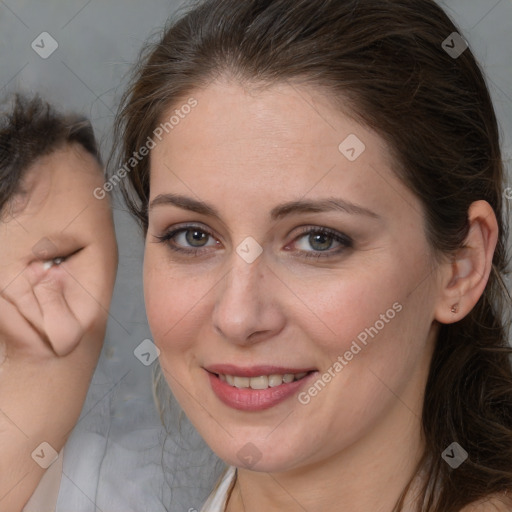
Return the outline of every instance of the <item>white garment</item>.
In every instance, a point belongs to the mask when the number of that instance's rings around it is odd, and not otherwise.
[[[229,490],[234,480],[236,473],[236,468],[232,466],[228,468],[217,489],[211,494],[201,510],[201,512],[224,512],[226,507],[226,503]]]

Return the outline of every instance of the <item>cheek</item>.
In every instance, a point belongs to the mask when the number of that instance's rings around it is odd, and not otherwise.
[[[387,283],[375,278],[375,271],[353,272],[348,275],[325,276],[319,279],[297,283],[292,289],[300,301],[295,317],[305,332],[310,332],[313,339],[325,340],[323,349],[332,355],[341,354],[350,348],[352,341],[359,338],[363,343],[366,338],[371,339],[368,331],[375,333],[373,327],[377,324],[377,331],[388,330],[388,324],[396,322],[398,304],[393,310],[393,304],[400,302],[404,295],[403,287],[398,278],[391,280],[394,284]],[[313,325],[317,326],[312,333]]]
[[[382,287],[364,286],[359,282],[345,283],[344,289],[346,293],[339,292],[337,306],[326,305],[323,318],[332,331],[329,336],[317,337],[317,345],[321,343],[325,355],[323,372],[335,373],[333,389],[338,389],[337,398],[349,404],[352,412],[349,417],[360,418],[368,414],[370,404],[374,405],[375,411],[380,410],[383,404],[394,397],[390,389],[399,394],[405,389],[411,377],[423,364],[428,354],[429,333],[431,328],[431,319],[428,312],[422,313],[423,309],[428,308],[429,295],[417,290],[417,294],[409,296],[406,279],[401,282],[397,280],[394,287]],[[352,403],[356,396],[356,403]]]
[[[182,352],[191,345],[190,340],[195,333],[196,337],[198,326],[205,324],[203,311],[208,298],[208,292],[212,286],[204,276],[200,278],[191,276],[185,271],[176,270],[163,258],[151,249],[146,249],[143,272],[144,297],[148,322],[155,342],[162,352],[162,356],[165,360],[168,353]]]

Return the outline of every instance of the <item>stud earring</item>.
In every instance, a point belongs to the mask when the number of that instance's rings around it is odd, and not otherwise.
[[[458,304],[454,304],[451,308],[451,312],[455,314],[456,312],[457,314],[459,306]]]

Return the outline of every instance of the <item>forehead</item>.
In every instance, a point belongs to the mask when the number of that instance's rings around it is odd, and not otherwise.
[[[383,147],[384,143],[376,134],[358,124],[336,105],[325,89],[315,88],[311,86],[278,83],[264,87],[245,85],[226,80],[211,83],[207,88],[195,90],[192,95],[197,100],[197,107],[179,120],[179,124],[167,133],[169,143],[174,139],[201,137],[204,142],[218,143],[217,150],[234,153],[244,142],[244,154],[248,157],[256,151],[260,157],[285,144],[287,148],[305,149],[327,147],[337,149],[339,143],[347,134],[347,130],[357,129],[361,137],[368,138],[369,145]],[[186,104],[186,99],[173,105],[163,117],[164,121]],[[266,148],[267,152],[261,153],[262,146]],[[201,147],[195,146],[195,151],[201,151]]]
[[[308,86],[280,84],[261,89],[249,89],[236,83],[217,82],[190,94],[197,100],[197,106],[166,134],[151,152],[151,200],[159,194],[171,192],[200,195],[202,199],[214,200],[223,207],[235,201],[241,203],[250,198],[267,207],[270,200],[280,201],[342,193],[355,202],[362,199],[382,209],[397,207],[397,193],[407,197],[408,191],[398,180],[392,171],[394,163],[384,140],[372,130],[360,124],[334,104],[324,91]],[[163,117],[171,116],[181,105],[175,104]]]

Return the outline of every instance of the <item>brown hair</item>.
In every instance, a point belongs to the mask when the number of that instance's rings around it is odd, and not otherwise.
[[[251,83],[301,82],[324,88],[362,123],[376,131],[390,146],[398,175],[424,205],[426,235],[437,256],[445,257],[462,247],[468,231],[468,210],[473,201],[486,200],[496,212],[500,232],[491,274],[485,290],[474,309],[458,323],[441,326],[427,382],[422,418],[426,449],[419,468],[427,477],[417,509],[432,512],[458,511],[469,504],[512,489],[512,373],[505,315],[510,309],[511,298],[505,286],[507,225],[503,201],[504,174],[497,120],[483,74],[469,48],[455,59],[441,45],[457,28],[434,0],[205,0],[173,23],[155,45],[145,47],[133,81],[122,102],[116,126],[120,162],[128,160],[158,125],[163,114],[197,88],[206,86],[222,75]],[[146,231],[151,162],[144,158],[131,172],[122,192],[130,208]],[[455,440],[469,453],[469,458],[454,471],[440,455]],[[395,509],[402,510],[407,485]]]
[[[101,158],[96,142],[92,126],[86,118],[73,113],[65,114],[60,114],[49,104],[37,96],[30,98],[17,94],[10,98],[11,103],[7,109],[0,113],[0,213],[17,192],[27,169],[40,158],[48,155],[68,144],[78,143],[102,165]],[[10,104],[6,99],[5,104]]]

